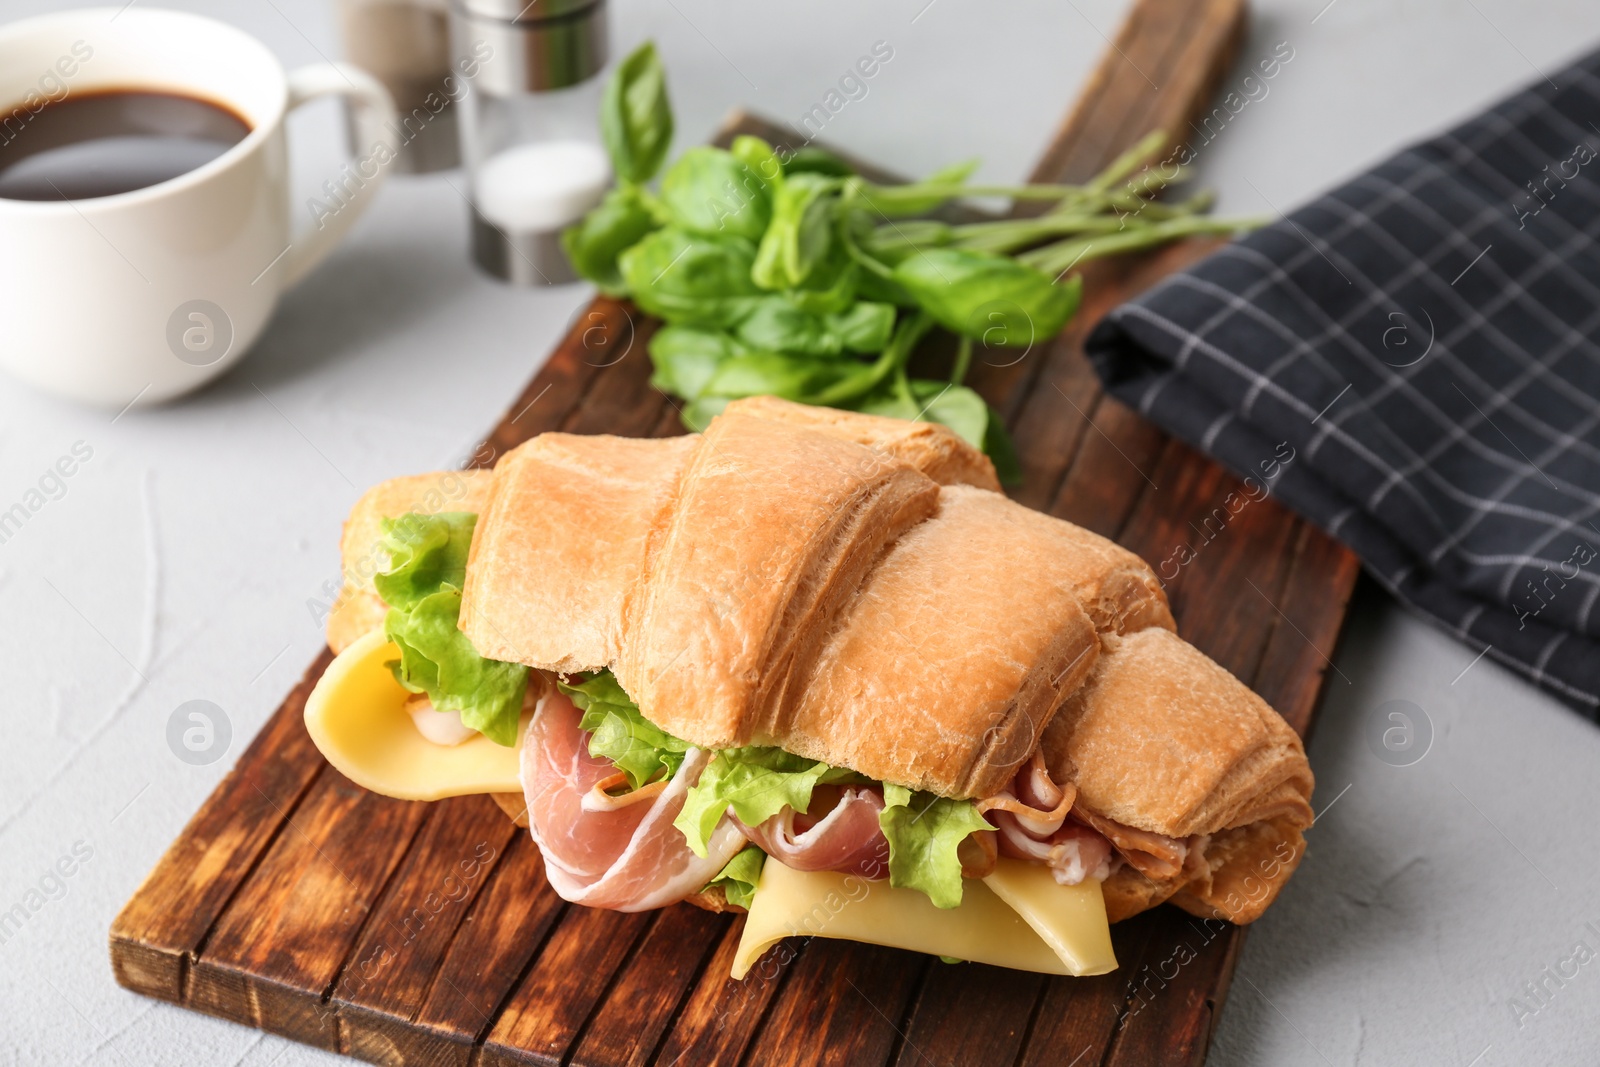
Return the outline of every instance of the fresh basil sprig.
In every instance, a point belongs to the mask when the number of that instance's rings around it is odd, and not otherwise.
[[[959,335],[991,346],[1024,347],[1053,338],[1076,312],[1081,296],[1081,278],[1075,276],[1063,285],[1055,284],[1050,276],[1005,256],[956,248],[936,248],[914,254],[897,265],[892,275],[940,325]]]
[[[739,136],[729,148],[691,147],[663,174],[658,194],[645,187],[664,163],[674,128],[664,72],[653,46],[646,43],[621,64],[604,94],[600,126],[620,185],[562,239],[575,269],[610,295],[629,296],[645,311],[668,322],[649,343],[656,387],[687,400],[682,419],[700,430],[733,399],[767,393],[806,403],[943,423],[991,456],[1004,482],[1021,476],[1014,451],[998,414],[963,382],[976,345],[1024,349],[1052,340],[1079,310],[1082,282],[1072,269],[1098,257],[1127,254],[1192,235],[1236,233],[1257,223],[1210,219],[1207,193],[1174,203],[1155,199],[1164,189],[1189,177],[1182,167],[1150,167],[1167,140],[1154,130],[1084,185],[983,186],[968,183],[979,162],[954,163],[920,182],[889,186],[868,181],[840,158],[819,149],[779,150],[756,136]],[[956,198],[1002,197],[1044,205],[1039,214],[960,225],[925,217]],[[946,379],[912,378],[908,366],[913,348],[935,324],[957,337],[956,355]]]
[[[663,69],[652,42],[647,42],[626,58],[616,71],[605,89],[600,112],[601,133],[617,177],[625,183],[642,184],[653,178],[664,161],[673,136],[674,122]]]

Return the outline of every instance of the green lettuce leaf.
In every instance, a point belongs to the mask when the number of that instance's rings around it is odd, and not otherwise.
[[[646,719],[609,671],[600,671],[575,685],[558,682],[559,687],[583,713],[580,727],[592,733],[588,750],[592,756],[611,760],[628,778],[631,788],[637,789],[664,769],[668,779],[677,773],[690,744],[670,735]]]
[[[884,783],[885,807],[878,819],[890,846],[890,885],[922,890],[938,908],[955,908],[962,902],[961,864],[956,851],[962,841],[974,831],[995,829],[982,818],[972,801],[946,798],[925,792],[914,793],[904,786]]]
[[[389,664],[398,682],[411,693],[425,693],[436,710],[458,712],[463,723],[504,746],[514,746],[529,672],[524,665],[491,660],[480,655],[458,626],[466,556],[477,516],[469,513],[411,514],[383,522],[383,547],[389,554],[389,568],[374,576],[374,586],[390,608],[385,620],[385,634],[400,648],[401,658]]]
[[[733,858],[705,888],[722,887],[729,903],[748,909],[758,887],[762,868],[766,859],[765,851],[754,845],[748,845]]]
[[[855,772],[800,757],[776,748],[754,746],[716,751],[695,785],[687,791],[684,805],[674,824],[683,832],[692,850],[700,857],[707,855],[708,842],[721,817],[731,807],[736,817],[752,827],[780,812],[786,805],[799,813],[807,812],[815,785],[859,779]]]
[[[395,519],[383,519],[381,550],[388,553],[389,568],[373,576],[374,588],[389,607],[406,611],[447,584],[458,590],[464,588],[466,562],[477,517],[475,513],[455,512],[428,514],[412,512]]]

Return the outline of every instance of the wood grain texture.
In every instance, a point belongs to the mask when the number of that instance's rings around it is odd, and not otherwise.
[[[329,657],[319,658],[112,924],[111,955],[116,980],[137,991],[374,1062],[411,1065],[880,1064],[1195,1064],[1202,1061],[1243,942],[1243,930],[1162,907],[1112,929],[1120,969],[1095,979],[1049,978],[835,941],[790,939],[771,951],[742,983],[727,978],[741,923],[683,906],[633,916],[568,906],[547,887],[536,848],[484,797],[414,805],[364,793],[326,765],[302,729],[303,702]],[[969,381],[1004,415],[1017,441],[1025,475],[1016,499],[1122,541],[1159,568],[1184,635],[1260,691],[1302,734],[1309,730],[1358,567],[1352,555],[1266,498],[1236,506],[1245,485],[1104,395],[1081,350],[1085,333],[1106,310],[1215,247],[1199,240],[1133,259],[1089,264],[1083,312],[1060,338],[1025,352],[978,352]],[[1088,178],[1150,128],[1183,131],[1226,73],[1244,25],[1244,0],[1140,0],[1032,176],[1041,182]],[[655,325],[626,303],[600,297],[577,315],[565,339],[469,460],[488,467],[507,450],[545,430],[654,436],[682,432],[674,402],[649,388],[648,335]],[[792,135],[743,117],[722,138],[747,130],[779,142]],[[1178,545],[1191,546],[1193,562],[1173,564]]]

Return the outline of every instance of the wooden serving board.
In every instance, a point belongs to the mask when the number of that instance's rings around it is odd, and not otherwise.
[[[302,727],[303,701],[331,657],[322,654],[112,924],[110,952],[117,981],[150,996],[381,1064],[627,1064],[1195,1064],[1202,1061],[1243,940],[1243,930],[1163,907],[1113,927],[1119,970],[1091,979],[1053,978],[837,941],[790,939],[741,984],[727,978],[742,921],[681,906],[635,915],[567,906],[545,885],[536,848],[485,796],[428,804],[388,800],[353,785],[325,763]],[[1108,309],[1211,247],[1192,243],[1137,260],[1089,265],[1084,308],[1063,337],[1026,355],[980,354],[969,381],[1007,418],[1026,471],[1016,499],[1119,540],[1158,567],[1181,545],[1205,542],[1204,525],[1239,482],[1103,395],[1080,347],[1087,329]],[[1242,509],[1168,585],[1181,633],[1259,691],[1303,734],[1308,728],[1358,567],[1352,554],[1267,499]],[[1152,127],[1180,132],[1214,95],[1245,30],[1245,0],[1140,0],[1032,179],[1083,181]],[[596,299],[477,453],[483,464],[544,430],[662,436],[681,432],[674,404],[648,386],[647,322],[625,303]],[[784,140],[784,133],[743,118],[735,126]]]

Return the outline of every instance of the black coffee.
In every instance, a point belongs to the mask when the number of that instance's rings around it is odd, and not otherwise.
[[[250,133],[248,124],[228,109],[203,99],[170,93],[135,90],[112,90],[72,95],[32,112],[22,107],[0,118],[0,198],[19,200],[73,200],[107,196],[147,187],[185,174],[220,156]]]

